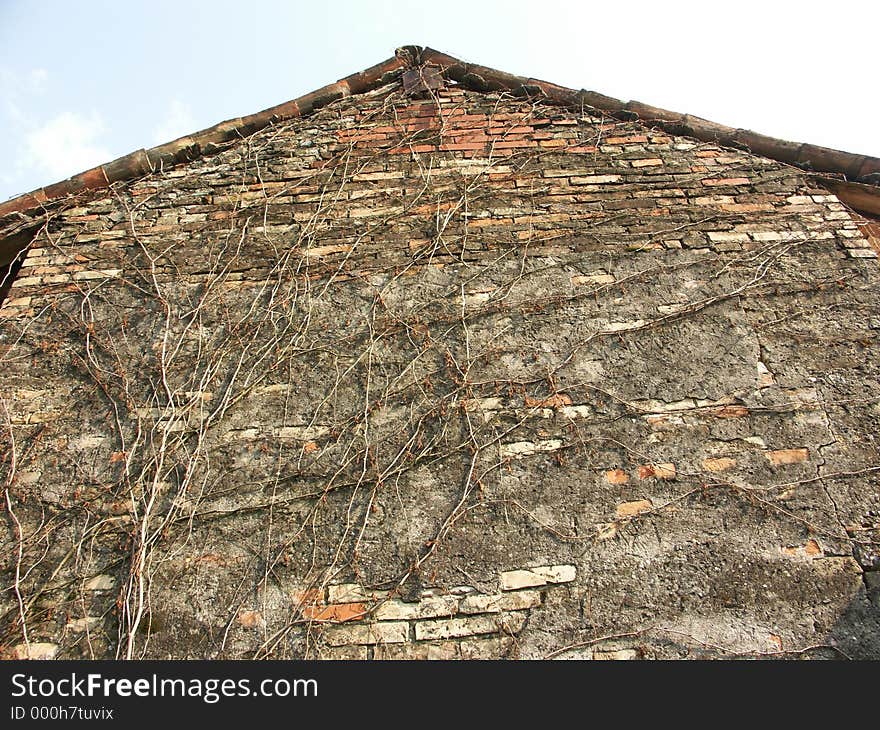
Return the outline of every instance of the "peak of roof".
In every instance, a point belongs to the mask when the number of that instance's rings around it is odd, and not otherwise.
[[[671,111],[634,101],[625,102],[593,91],[571,89],[538,79],[516,76],[495,69],[466,62],[428,47],[408,45],[396,49],[394,56],[373,66],[305,95],[251,115],[225,121],[195,133],[152,148],[139,150],[56,183],[0,203],[0,217],[42,208],[73,195],[108,187],[116,182],[131,180],[210,153],[224,143],[250,135],[271,124],[306,115],[338,99],[367,92],[397,79],[405,69],[436,65],[442,77],[478,92],[507,92],[517,96],[537,98],[547,104],[594,109],[619,119],[636,120],[672,133],[741,149],[815,173],[826,173],[817,179],[852,207],[864,213],[880,217],[880,159],[819,146],[777,139],[748,130],[732,128],[691,115]]]

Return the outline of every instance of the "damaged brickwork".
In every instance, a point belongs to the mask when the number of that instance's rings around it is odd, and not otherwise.
[[[478,92],[449,84],[412,99],[394,79],[370,92],[339,99],[306,117],[271,125],[202,157],[74,198],[33,219],[36,230],[0,312],[4,514],[0,643],[8,656],[75,658],[493,658],[880,657],[880,488],[877,253],[847,208],[802,171],[779,162],[583,109],[554,107],[499,91]]]

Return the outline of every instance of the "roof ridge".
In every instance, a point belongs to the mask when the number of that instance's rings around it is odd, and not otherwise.
[[[469,63],[428,47],[408,45],[397,48],[393,57],[295,99],[247,116],[224,121],[200,131],[152,148],[142,149],[80,173],[60,182],[18,196],[0,204],[0,217],[43,207],[47,204],[81,192],[105,188],[116,182],[134,179],[182,162],[193,160],[214,150],[220,144],[255,133],[273,123],[304,116],[338,99],[367,92],[393,80],[405,69],[429,64],[439,66],[442,76],[474,91],[506,91],[518,96],[540,96],[549,104],[592,108],[621,119],[641,121],[669,132],[731,147],[744,148],[753,153],[812,172],[842,175],[843,179],[832,179],[838,196],[855,189],[853,208],[880,216],[880,158],[770,137],[749,130],[733,128],[688,114],[679,113],[631,100],[626,102],[593,91],[572,89],[537,79],[512,75],[489,67]]]

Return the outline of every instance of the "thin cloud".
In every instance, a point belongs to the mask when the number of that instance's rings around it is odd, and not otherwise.
[[[189,106],[178,99],[173,99],[164,120],[153,130],[153,137],[155,144],[162,144],[173,140],[191,133],[196,130],[196,122]]]
[[[86,115],[71,111],[67,111],[58,115],[25,136],[25,148],[18,167],[24,170],[32,170],[53,179],[62,179],[109,160],[112,154],[98,142],[106,130],[102,118],[95,112]]]
[[[49,78],[49,74],[47,70],[42,68],[36,68],[29,71],[26,78],[28,90],[36,94],[42,94],[45,90]]]
[[[100,141],[106,130],[103,120],[95,111],[89,114],[74,111],[65,111],[45,121],[38,121],[34,112],[38,99],[47,95],[51,81],[50,72],[40,67],[15,71],[7,67],[0,67],[0,122],[6,127],[8,134],[5,147],[11,164],[6,165],[0,175],[0,185],[10,190],[20,192],[37,184],[46,184],[66,178],[110,159],[112,155]]]

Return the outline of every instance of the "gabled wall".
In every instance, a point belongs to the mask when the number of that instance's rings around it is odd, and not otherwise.
[[[786,165],[624,122],[498,95],[449,89],[432,98],[410,100],[396,84],[330,104],[309,118],[268,128],[205,158],[105,190],[54,214],[37,236],[0,314],[6,481],[13,507],[4,541],[3,643],[16,655],[234,657],[712,656],[775,653],[879,656],[876,584],[878,525],[878,278],[876,254],[838,200]]]

